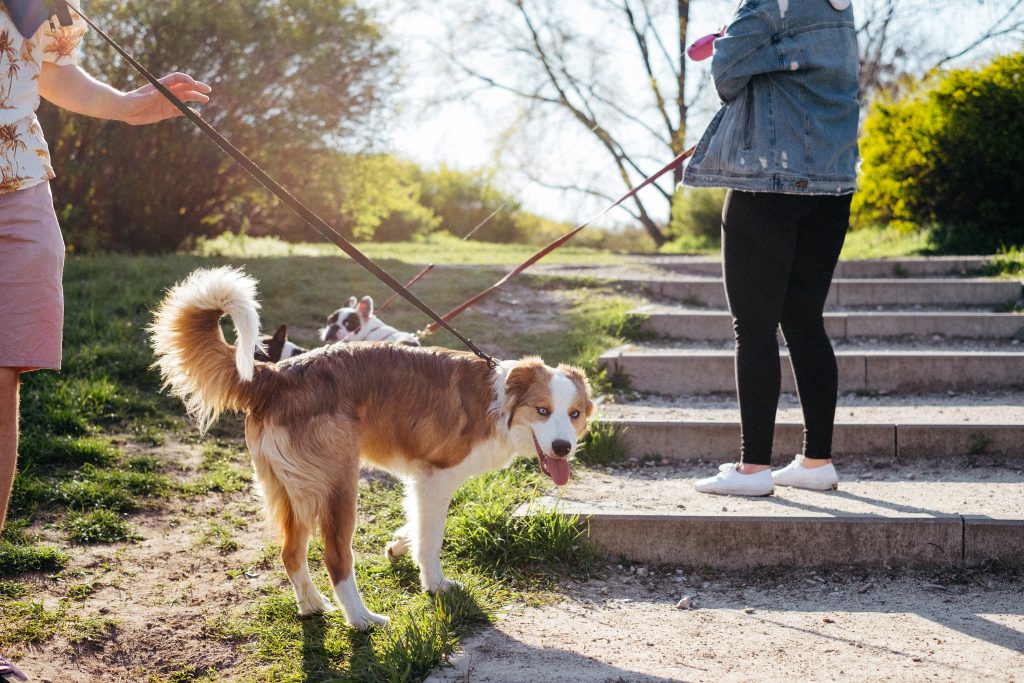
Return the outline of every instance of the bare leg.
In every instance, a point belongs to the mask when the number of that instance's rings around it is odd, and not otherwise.
[[[2,367],[0,371],[0,532],[2,532],[11,494],[17,458],[20,372],[16,368]]]

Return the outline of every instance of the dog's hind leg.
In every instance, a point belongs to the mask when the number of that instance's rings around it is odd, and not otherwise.
[[[309,527],[299,522],[292,513],[284,524],[284,543],[281,556],[285,567],[296,594],[299,615],[304,616],[336,610],[331,600],[320,593],[312,582],[308,565],[308,542],[311,531]]]
[[[439,471],[429,475],[422,475],[407,483],[406,504],[409,520],[407,527],[411,532],[411,542],[415,560],[420,569],[421,584],[427,592],[436,593],[462,586],[459,582],[444,577],[440,562],[440,551],[442,546],[448,508],[454,493],[464,479],[449,471]]]
[[[345,615],[347,623],[354,628],[364,631],[376,626],[385,626],[389,622],[388,617],[370,612],[363,603],[356,583],[352,542],[357,516],[356,500],[357,494],[358,469],[344,480],[339,481],[322,514],[321,526],[325,542],[325,562],[334,587],[335,593]]]
[[[266,458],[254,457],[259,478],[273,522],[283,536],[282,561],[295,591],[299,615],[303,616],[335,610],[332,601],[320,594],[312,582],[308,565],[308,543],[314,520],[306,520],[299,514],[281,480],[267,464]]]

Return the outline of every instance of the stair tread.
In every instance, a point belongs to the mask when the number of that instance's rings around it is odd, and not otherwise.
[[[798,519],[949,519],[961,516],[1024,522],[1024,460],[970,467],[971,461],[945,459],[912,464],[876,463],[854,462],[837,464],[841,479],[838,491],[819,492],[776,486],[774,496],[755,498],[703,494],[694,491],[693,480],[714,474],[715,464],[691,464],[599,470],[574,468],[572,480],[562,491],[549,491],[533,504],[547,508],[554,507],[568,514],[662,516],[677,518],[716,517],[731,519],[748,517]]]
[[[1024,357],[1024,345],[1017,340],[985,339],[942,339],[941,343],[931,339],[870,339],[849,339],[833,341],[833,346],[837,356],[847,356],[872,355],[876,356],[903,355],[926,357],[959,355],[972,356],[1010,355]],[[633,342],[605,351],[604,356],[625,356],[629,357],[660,356],[700,357],[705,356],[732,356],[736,345],[730,340],[697,342],[665,339],[652,342]],[[785,345],[780,345],[780,354],[789,355]]]
[[[994,392],[990,394],[858,396],[854,394],[840,394],[836,415],[836,424],[910,424],[959,426],[974,425],[1003,425],[1024,426],[1024,392]],[[641,400],[602,404],[597,414],[599,419],[662,422],[739,422],[739,411],[736,399],[729,397],[703,396],[671,398],[646,397]],[[799,403],[794,395],[786,394],[780,400],[776,419],[778,423],[802,423],[802,415]]]

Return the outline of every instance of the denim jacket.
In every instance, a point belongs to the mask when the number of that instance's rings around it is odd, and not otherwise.
[[[827,0],[743,0],[725,34],[715,42],[711,74],[723,105],[706,130],[684,174],[684,185],[724,187],[753,192],[771,192],[793,194],[840,195],[854,193],[857,160],[858,98],[858,52],[852,7],[837,12]]]

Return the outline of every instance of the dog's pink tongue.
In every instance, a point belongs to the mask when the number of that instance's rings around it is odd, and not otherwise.
[[[570,478],[570,468],[568,460],[564,458],[556,458],[552,457],[546,459],[547,470],[549,475],[555,484],[559,486],[565,486]]]

